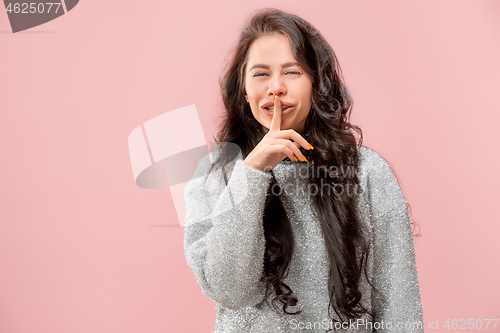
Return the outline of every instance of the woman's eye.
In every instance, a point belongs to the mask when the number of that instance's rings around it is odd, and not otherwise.
[[[300,75],[303,73],[296,71],[289,71],[284,74],[296,74]],[[254,77],[261,77],[265,75],[269,75],[266,73],[257,73],[252,76]]]

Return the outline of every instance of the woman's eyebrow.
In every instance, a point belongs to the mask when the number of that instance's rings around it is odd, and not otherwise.
[[[256,68],[259,68],[270,69],[270,67],[269,65],[261,64],[257,64],[253,66],[248,70],[250,71]],[[289,62],[281,65],[282,68],[290,67],[294,66],[299,65],[298,62]]]

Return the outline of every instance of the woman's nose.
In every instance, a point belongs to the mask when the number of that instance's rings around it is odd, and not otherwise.
[[[275,94],[278,96],[283,95],[281,94],[286,94],[286,88],[284,82],[282,78],[278,76],[275,76],[270,80],[269,85],[268,94],[271,95]]]

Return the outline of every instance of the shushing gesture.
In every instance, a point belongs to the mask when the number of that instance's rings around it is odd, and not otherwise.
[[[298,161],[297,157],[303,161],[307,161],[298,148],[301,146],[309,151],[312,147],[302,136],[293,129],[281,130],[281,119],[282,115],[280,98],[273,93],[274,109],[270,129],[263,138],[249,154],[245,159],[244,163],[249,166],[262,171],[270,171],[285,158],[288,157],[292,160]]]

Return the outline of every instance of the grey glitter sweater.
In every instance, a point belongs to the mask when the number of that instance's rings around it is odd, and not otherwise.
[[[367,314],[359,319],[335,324],[328,315],[329,296],[328,289],[328,265],[323,238],[319,221],[313,217],[310,196],[306,190],[304,164],[309,162],[282,161],[272,170],[282,190],[281,199],[293,229],[295,245],[288,276],[284,280],[298,299],[298,305],[287,308],[288,313],[302,310],[302,314],[292,315],[283,313],[281,303],[276,303],[280,309],[278,313],[265,303],[265,286],[259,281],[263,273],[265,243],[263,217],[266,194],[270,191],[271,173],[258,170],[244,164],[241,158],[235,160],[226,184],[221,171],[211,173],[204,188],[202,184],[217,151],[201,159],[192,178],[184,190],[186,209],[184,236],[185,257],[203,293],[216,303],[216,320],[215,333],[235,332],[327,332],[328,328],[341,332],[423,332],[421,301],[410,221],[404,196],[386,161],[374,151],[359,145],[360,161],[358,175],[362,192],[357,201],[357,213],[364,229],[369,233],[370,251],[367,267],[370,280],[386,297],[386,304],[372,289],[363,274],[360,284],[363,305],[375,313],[375,321]],[[269,303],[275,295],[274,291],[268,298]]]

